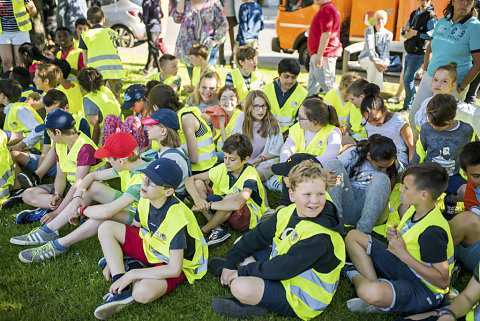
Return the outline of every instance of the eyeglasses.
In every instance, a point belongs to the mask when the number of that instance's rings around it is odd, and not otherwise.
[[[308,118],[304,118],[299,115],[295,118],[299,121],[306,120],[310,120]]]
[[[256,111],[266,110],[267,109],[267,105],[263,104],[264,105],[253,105],[253,109]]]

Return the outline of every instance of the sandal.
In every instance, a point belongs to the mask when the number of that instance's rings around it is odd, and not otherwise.
[[[390,98],[387,101],[387,103],[399,104],[401,101],[401,99],[397,97],[394,96]]]

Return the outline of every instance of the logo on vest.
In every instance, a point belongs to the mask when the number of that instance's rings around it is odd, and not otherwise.
[[[18,123],[17,122],[13,122],[8,125],[12,128],[19,126],[18,125]]]
[[[321,148],[323,145],[323,141],[321,140],[317,142],[317,146]]]
[[[290,105],[297,107],[298,106],[298,102],[294,101],[292,101],[291,100]]]
[[[291,243],[294,243],[298,241],[299,237],[298,233],[296,233],[298,232],[294,230],[290,233],[290,237]]]
[[[239,194],[240,193],[240,189],[236,186],[233,187],[233,191],[235,194]]]
[[[164,233],[160,233],[158,230],[156,233],[155,231],[155,236],[161,240],[164,241],[168,240],[167,239],[166,235]]]

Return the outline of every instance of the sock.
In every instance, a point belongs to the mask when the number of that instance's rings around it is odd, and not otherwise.
[[[125,273],[121,273],[114,275],[112,278],[112,283],[116,282],[116,281],[122,277]]]
[[[53,231],[48,228],[47,225],[43,225],[40,229],[49,234],[53,233]]]
[[[131,270],[135,269],[139,269],[143,268],[143,266],[140,262],[136,261],[131,262],[128,266],[130,271]]]
[[[58,241],[58,239],[57,239],[53,241],[53,245],[59,250],[63,252],[68,250],[68,247],[62,246]]]
[[[346,275],[350,282],[354,282],[352,280],[355,275],[359,275],[360,274],[358,270],[352,265],[348,267],[345,271],[345,275]]]

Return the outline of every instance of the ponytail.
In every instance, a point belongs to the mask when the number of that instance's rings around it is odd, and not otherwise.
[[[339,121],[337,112],[335,108],[331,105],[327,105],[327,107],[329,118],[329,123],[334,126],[340,128],[341,128],[341,125]]]
[[[302,105],[304,108],[306,116],[310,121],[316,121],[319,125],[324,126],[329,124],[341,128],[341,125],[338,119],[338,116],[335,108],[325,103],[321,98],[317,97],[312,97],[305,99]]]
[[[368,115],[372,110],[385,112],[387,110],[384,104],[384,101],[382,97],[380,97],[380,89],[378,85],[371,83],[365,87],[364,92],[365,96],[361,104],[361,113],[363,114],[367,113]]]

